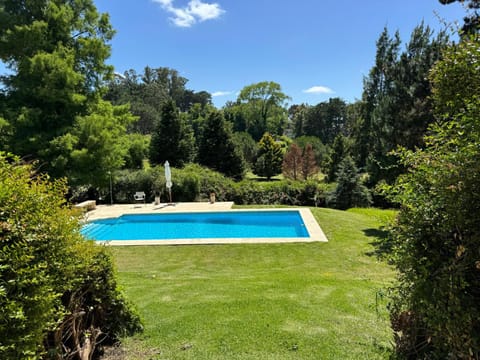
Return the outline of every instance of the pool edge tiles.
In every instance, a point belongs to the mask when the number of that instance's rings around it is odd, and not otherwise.
[[[257,238],[253,237],[221,238],[197,238],[160,239],[112,240],[105,240],[95,241],[99,244],[114,246],[152,245],[173,245],[230,244],[274,243],[326,242],[328,241],[320,226],[317,222],[309,208],[297,208],[259,209],[236,209],[231,211],[240,212],[276,211],[280,212],[285,211],[297,211],[299,214],[308,233],[309,237],[265,237]],[[198,213],[211,212],[213,209],[209,211],[189,211],[184,209],[180,212],[193,213]],[[164,212],[152,212],[156,214],[160,214]],[[230,212],[223,210],[220,212]],[[101,215],[96,218],[102,218]],[[117,214],[120,216],[125,214]],[[115,219],[116,217],[108,217]]]

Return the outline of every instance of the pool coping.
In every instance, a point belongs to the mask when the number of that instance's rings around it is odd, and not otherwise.
[[[87,213],[87,221],[110,218],[115,218],[127,214],[143,214],[154,213],[156,214],[173,212],[178,213],[196,213],[228,211],[244,212],[259,211],[299,211],[305,226],[310,236],[309,237],[279,238],[225,238],[177,239],[165,240],[161,239],[135,240],[120,240],[96,241],[96,243],[111,246],[162,245],[198,245],[227,244],[248,244],[271,243],[299,243],[322,242],[329,242],[309,208],[305,207],[291,208],[272,208],[232,209],[233,202],[222,202],[213,204],[205,203],[179,203],[174,206],[166,204],[153,206],[149,204],[140,206],[136,205],[125,205],[97,206],[97,210]]]

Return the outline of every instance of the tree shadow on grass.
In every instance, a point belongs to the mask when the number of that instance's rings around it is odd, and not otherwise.
[[[393,246],[391,238],[388,231],[383,227],[379,229],[377,228],[364,229],[362,230],[365,235],[370,238],[374,239],[369,243],[375,248],[371,251],[366,252],[366,255],[371,256],[375,256],[380,259],[385,260],[392,251],[392,246]]]

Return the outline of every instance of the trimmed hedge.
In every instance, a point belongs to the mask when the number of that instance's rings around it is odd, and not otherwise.
[[[238,182],[226,177],[219,173],[196,164],[190,164],[181,169],[172,168],[172,201],[177,202],[208,201],[210,193],[215,192],[217,201],[233,201],[237,204],[262,204],[308,206],[326,206],[326,197],[336,185],[321,183],[313,180],[305,181],[282,180],[278,181],[261,181],[245,180]],[[129,171],[125,170],[115,174],[113,189],[115,203],[133,203],[133,193],[140,191],[145,191],[148,203],[154,201],[155,193],[159,193],[163,203],[168,201],[168,194],[165,185],[164,168],[159,166],[148,170]]]
[[[306,181],[308,182],[287,180],[268,182],[259,182],[245,180],[235,184],[231,199],[237,204],[242,205],[246,205],[251,204],[309,206],[325,206],[327,194],[331,186],[323,183],[319,183],[315,181]]]

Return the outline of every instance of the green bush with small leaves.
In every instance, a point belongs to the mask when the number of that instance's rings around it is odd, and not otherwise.
[[[0,152],[0,349],[0,358],[8,360],[51,358],[76,358],[80,352],[93,354],[98,348],[97,343],[110,344],[120,336],[141,330],[141,324],[137,315],[128,305],[117,287],[111,257],[105,248],[84,239],[80,233],[79,217],[65,202],[66,184],[62,181],[50,182],[47,177],[35,173],[32,166],[21,164],[17,157]]]
[[[425,138],[426,146],[423,150],[411,151],[403,150],[398,153],[408,172],[398,178],[394,186],[386,189],[392,200],[401,205],[399,214],[391,229],[390,245],[393,251],[390,259],[398,271],[398,283],[393,287],[390,308],[391,319],[397,353],[404,359],[480,359],[480,139],[480,100],[476,91],[464,92],[464,88],[480,85],[480,73],[476,69],[480,60],[480,38],[477,36],[450,47],[444,54],[444,58],[434,68],[432,73],[434,102],[440,112],[437,123],[431,126],[430,135]]]
[[[259,204],[309,206],[326,206],[326,197],[334,185],[313,180],[305,181],[293,181],[289,180],[273,181],[257,181],[245,180],[236,182],[220,173],[201,166],[197,164],[189,164],[181,169],[171,168],[172,174],[172,202],[208,201],[210,194],[215,193],[217,201],[233,201],[237,204]],[[124,170],[115,174],[115,179],[113,187],[114,195],[114,201],[118,203],[132,203],[134,193],[138,191],[145,191],[148,202],[153,202],[155,193],[160,194],[161,202],[169,202],[168,192],[165,186],[164,168],[160,166],[144,170]]]

